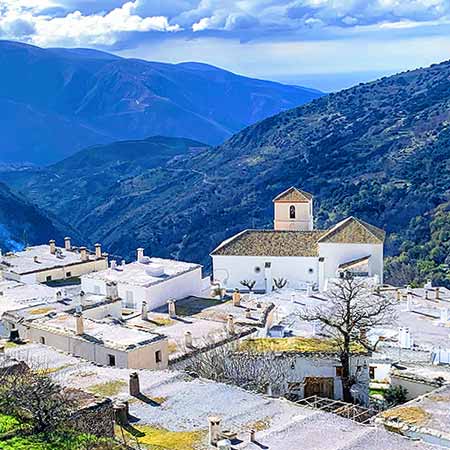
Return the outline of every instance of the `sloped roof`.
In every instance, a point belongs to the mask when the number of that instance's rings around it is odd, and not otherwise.
[[[309,193],[296,188],[297,187],[291,187],[284,191],[274,198],[272,202],[308,202],[312,200],[313,196]]]
[[[245,256],[285,256],[314,257],[318,257],[318,239],[327,232],[322,230],[306,231],[289,231],[267,230],[246,230],[221,243],[210,255]]]
[[[340,222],[333,227],[319,239],[319,243],[357,243],[382,244],[385,239],[385,231],[363,221],[352,216]]]
[[[339,269],[350,269],[367,265],[370,259],[370,255],[359,258],[343,263],[339,265]]]

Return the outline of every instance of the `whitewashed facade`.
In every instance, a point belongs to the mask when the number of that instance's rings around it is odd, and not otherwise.
[[[251,280],[256,282],[254,290],[261,291],[271,291],[275,279],[284,277],[288,282],[288,286],[295,289],[304,289],[308,286],[314,286],[321,291],[326,290],[329,280],[339,277],[341,272],[350,271],[357,276],[372,278],[376,284],[383,282],[383,249],[385,233],[381,230],[354,217],[347,218],[328,230],[313,230],[313,200],[311,195],[295,188],[291,188],[274,198],[274,230],[246,230],[223,242],[211,253],[214,279],[227,289],[243,288],[241,281]]]

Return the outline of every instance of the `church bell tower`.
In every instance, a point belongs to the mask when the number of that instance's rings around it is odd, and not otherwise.
[[[277,196],[273,201],[274,203],[274,229],[281,231],[309,231],[313,230],[313,196],[306,192],[293,187],[291,187]]]

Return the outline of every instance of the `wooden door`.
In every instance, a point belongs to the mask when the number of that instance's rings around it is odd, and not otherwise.
[[[310,397],[314,395],[320,397],[334,399],[334,379],[331,377],[306,377],[304,381],[305,382],[304,389],[304,398]]]

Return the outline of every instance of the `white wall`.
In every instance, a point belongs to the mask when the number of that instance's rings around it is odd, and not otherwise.
[[[333,243],[319,243],[319,256],[324,258],[324,280],[320,280],[320,290],[323,290],[326,279],[335,278],[339,265],[361,257],[371,255],[369,262],[369,276],[379,275],[381,284],[383,281],[383,244],[355,244]]]
[[[271,274],[272,278],[277,278],[282,277],[288,279],[288,286],[292,288],[304,288],[306,283],[318,283],[318,257],[270,257],[236,256],[212,255],[214,279],[219,281],[226,289],[231,290],[236,288],[243,289],[240,281],[245,279],[256,280],[255,290],[265,290],[265,262],[271,262]],[[258,266],[260,269],[259,273],[255,270]],[[308,271],[312,268],[312,274]]]
[[[123,301],[123,305],[130,307],[133,305],[127,303],[127,299],[132,299],[134,308],[139,309],[142,307],[142,301],[146,301],[149,309],[153,309],[165,305],[169,299],[174,299],[178,300],[188,296],[200,296],[203,290],[202,273],[201,267],[176,277],[170,278],[154,285],[147,287],[139,286],[128,283],[124,283],[118,282],[118,295]],[[90,277],[82,277],[82,290],[89,293],[98,293],[106,296],[106,281]]]

